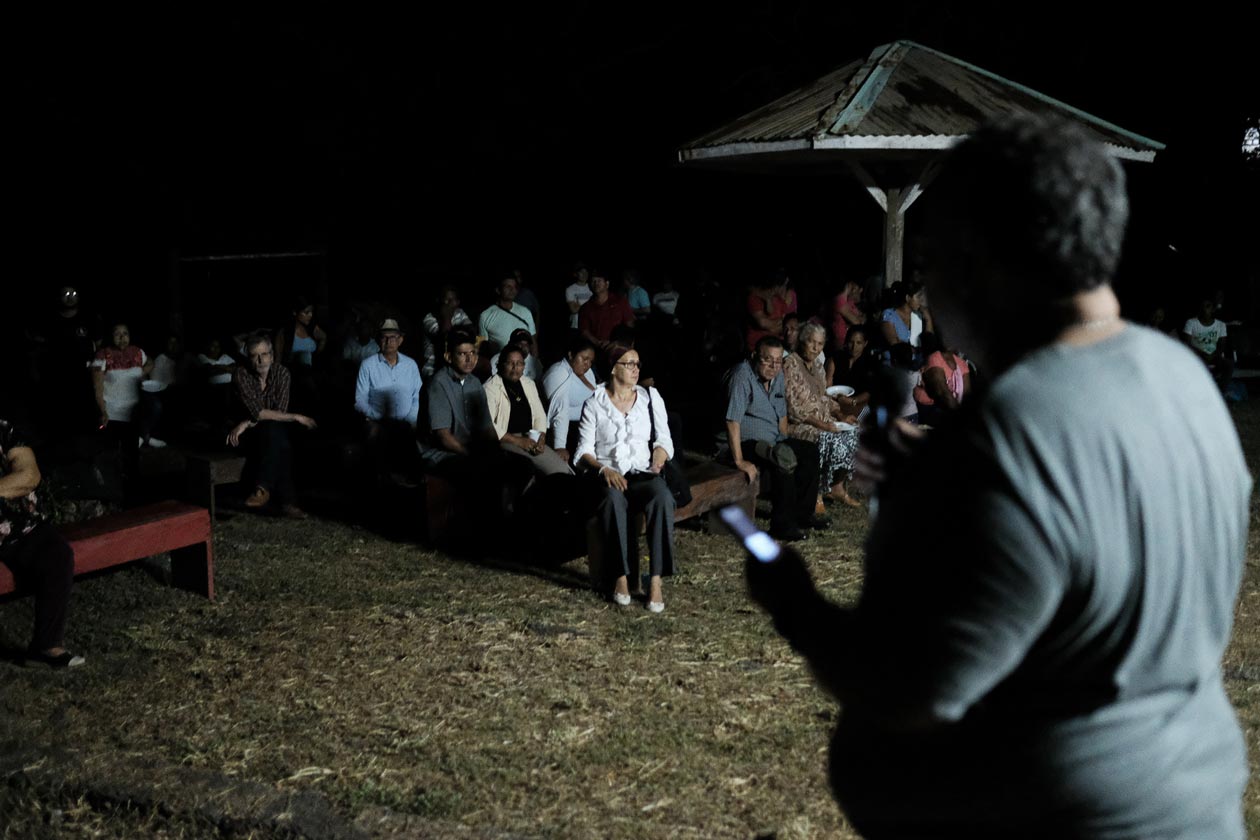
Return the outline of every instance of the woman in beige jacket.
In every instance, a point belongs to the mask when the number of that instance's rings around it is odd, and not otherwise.
[[[572,474],[571,468],[556,452],[545,444],[547,417],[533,379],[524,376],[525,359],[519,347],[510,344],[498,356],[498,373],[486,382],[484,388],[492,422],[504,451],[528,459],[538,475]]]

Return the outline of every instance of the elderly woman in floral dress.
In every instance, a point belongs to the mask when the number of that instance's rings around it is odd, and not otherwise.
[[[855,424],[856,418],[847,416],[838,404],[826,395],[826,373],[819,359],[826,341],[826,330],[813,322],[801,325],[796,346],[784,363],[789,436],[816,443],[819,451],[821,484],[830,485],[830,491],[826,498],[856,507],[860,504],[850,496],[845,485],[852,470],[858,439],[857,427],[842,430],[836,426],[837,421]]]

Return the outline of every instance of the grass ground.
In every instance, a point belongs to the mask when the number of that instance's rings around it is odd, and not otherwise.
[[[826,786],[824,760],[837,709],[745,596],[741,556],[726,536],[679,530],[682,574],[668,583],[666,613],[614,607],[588,590],[581,561],[550,570],[471,564],[331,520],[281,521],[240,515],[217,525],[217,603],[211,604],[156,583],[152,568],[134,566],[79,582],[73,606],[71,642],[89,655],[89,666],[70,674],[0,666],[0,837],[692,837],[852,837]],[[1225,674],[1254,758],[1260,751],[1260,550],[1255,526]],[[832,529],[803,550],[822,587],[836,600],[852,600],[860,585],[864,513],[836,511]],[[28,598],[0,606],[0,646],[23,644],[31,618]],[[1254,472],[1260,454],[1260,406],[1252,403],[1235,412]],[[1246,802],[1250,831],[1260,835],[1260,787],[1253,778]]]

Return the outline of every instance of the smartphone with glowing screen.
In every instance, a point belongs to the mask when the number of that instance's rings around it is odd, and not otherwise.
[[[752,520],[740,506],[729,505],[719,509],[719,515],[725,525],[755,559],[763,563],[771,563],[779,558],[781,551],[779,544],[768,534],[758,529]]]

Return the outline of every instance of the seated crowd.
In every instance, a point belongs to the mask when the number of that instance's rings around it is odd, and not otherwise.
[[[294,469],[301,470],[310,432],[339,416],[361,451],[360,472],[377,488],[414,487],[433,475],[452,485],[475,533],[501,535],[511,549],[521,547],[512,517],[518,509],[554,511],[599,529],[609,576],[605,592],[618,604],[630,604],[636,516],[644,517],[650,564],[645,601],[654,613],[664,608],[661,580],[674,572],[673,525],[676,498],[663,473],[679,450],[679,415],[668,412],[665,403],[704,392],[684,377],[659,391],[647,365],[674,366],[684,312],[671,282],[651,296],[633,269],[621,274],[623,294],[610,289],[609,274],[578,262],[556,310],[569,321],[549,336],[540,335],[543,311],[517,269],[500,273],[492,302],[473,319],[464,310],[456,287],[443,285],[419,324],[414,360],[401,314],[356,307],[334,332],[334,351],[309,299],[295,298],[282,327],[204,339],[196,356],[184,352],[179,336],[166,336],[160,353],[151,357],[134,341],[127,322],[114,323],[100,340],[83,340],[92,329],[72,289],[61,290],[61,309],[51,323],[37,398],[46,405],[50,435],[69,427],[67,417],[86,415],[116,453],[124,482],[135,482],[139,452],[195,430],[247,455],[247,507],[302,519]],[[783,541],[805,539],[811,529],[825,528],[827,503],[860,506],[849,487],[860,429],[892,371],[902,371],[897,403],[880,408],[902,423],[940,425],[968,398],[976,374],[968,360],[938,335],[919,282],[846,284],[813,316],[801,311],[788,271],[780,269],[749,289],[743,306],[742,359],[722,369],[723,406],[710,406],[712,425],[723,426],[716,456],[757,484],[770,501],[770,534]],[[1180,336],[1226,384],[1234,361],[1216,303],[1208,299]],[[12,528],[14,501],[28,495],[34,462],[20,437],[10,431],[0,459],[0,481],[6,488],[0,525]],[[63,565],[59,558],[57,578],[49,580],[32,651],[52,664],[69,662],[61,644]],[[45,537],[23,541],[25,552],[0,551],[2,559],[24,569],[34,548],[61,556],[61,545]],[[562,352],[545,364],[539,348],[543,337]],[[699,316],[720,323],[719,308]]]

